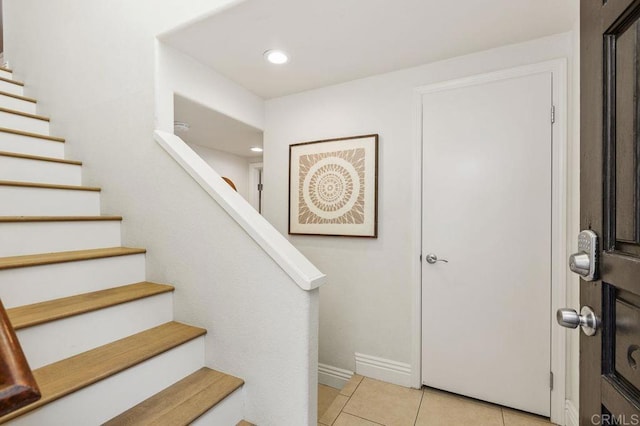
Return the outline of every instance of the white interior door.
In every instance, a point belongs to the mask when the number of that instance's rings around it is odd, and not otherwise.
[[[423,160],[422,375],[424,385],[547,416],[550,414],[551,282],[552,73],[541,73],[423,94]],[[449,262],[427,263],[425,257],[430,253]]]
[[[249,202],[261,215],[262,213],[263,197],[263,163],[262,162],[258,163],[250,163],[249,166]]]

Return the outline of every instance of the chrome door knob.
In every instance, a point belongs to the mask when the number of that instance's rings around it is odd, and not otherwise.
[[[580,325],[580,316],[575,310],[567,308],[561,308],[563,309],[558,309],[557,314],[557,323],[563,327],[575,329]]]
[[[433,254],[434,253],[430,253],[426,255],[426,259],[427,263],[432,264],[436,264],[434,263],[441,262],[448,263],[448,260],[444,259],[438,259],[437,255]]]
[[[600,322],[592,308],[585,306],[583,306],[579,315],[574,309],[564,308],[557,310],[557,320],[558,324],[564,327],[574,329],[580,326],[582,330],[587,336],[594,336],[600,324]]]

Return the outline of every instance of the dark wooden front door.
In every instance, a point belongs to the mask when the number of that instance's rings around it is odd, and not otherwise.
[[[592,307],[602,322],[596,336],[580,335],[580,425],[609,424],[640,425],[640,129],[640,0],[582,0],[581,5],[581,228],[594,230],[601,239],[600,280],[591,282],[581,281],[581,305]]]

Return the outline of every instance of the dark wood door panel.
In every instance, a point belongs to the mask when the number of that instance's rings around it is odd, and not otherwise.
[[[640,393],[640,307],[634,304],[618,299],[615,305],[615,341],[614,345],[615,359],[615,375],[630,385],[636,394]]]
[[[615,92],[615,152],[611,153],[615,156],[615,225],[616,241],[626,243],[638,243],[638,237],[637,178],[637,147],[636,140],[638,136],[637,102],[638,92],[638,40],[639,28],[637,20],[615,39],[615,87],[626,88]]]
[[[602,332],[599,330],[596,336],[588,337],[581,333],[580,338],[580,352],[581,356],[579,373],[580,375],[580,390],[579,394],[580,410],[580,425],[589,425],[593,424],[591,419],[594,414],[600,413],[602,404],[601,389],[601,340]],[[603,319],[601,307],[602,290],[598,282],[587,282],[581,281],[580,296],[581,306],[591,306],[599,318]]]
[[[609,283],[613,283],[616,287],[633,293],[640,294],[640,259],[629,255],[625,255],[617,253],[602,253],[601,270],[602,275]]]
[[[601,329],[593,336],[580,335],[580,425],[618,424],[622,421],[640,421],[640,162],[640,23],[640,0],[582,0],[581,8],[581,228],[594,230],[602,238],[599,269],[602,281],[580,282],[581,306],[591,306],[601,321]]]
[[[581,229],[592,229],[602,237],[602,209],[603,195],[602,172],[603,146],[601,136],[603,132],[602,112],[603,108],[603,67],[602,60],[603,44],[601,23],[602,19],[600,12],[603,6],[600,1],[589,0],[581,2],[580,8],[581,18],[581,62],[580,66],[581,78],[581,117],[580,121],[581,143],[580,161],[581,165],[581,176],[580,209]]]
[[[638,99],[640,88],[638,81],[640,74],[640,1],[637,1],[602,34],[604,47],[602,62],[604,70],[603,116],[604,192],[604,248],[609,251],[614,251],[640,257],[640,186],[638,182],[639,146],[637,142],[640,134],[639,106]]]
[[[621,19],[627,19],[630,10],[635,8],[640,2],[639,0],[586,0],[581,1],[581,8],[584,3],[594,3],[597,7],[601,7],[602,10],[601,15],[603,20],[602,23],[602,29],[606,30],[612,27],[615,23]]]
[[[603,225],[603,149],[602,137],[603,131],[603,68],[602,1],[581,1],[580,10],[581,43],[580,47],[581,61],[580,67],[581,77],[581,112],[580,125],[581,139],[580,162],[581,166],[580,185],[580,213],[581,229],[591,229],[602,237]],[[580,334],[580,390],[579,394],[580,412],[580,425],[591,425],[593,413],[600,413],[602,404],[601,387],[601,341],[602,333],[598,332],[595,336],[590,337]],[[602,290],[599,282],[587,282],[580,280],[580,302],[582,306],[591,306],[601,319],[601,304]]]
[[[627,425],[637,424],[640,419],[640,406],[637,405],[637,399],[628,397],[629,390],[609,378],[605,378],[602,382],[602,404],[615,421],[606,422],[606,418],[590,416],[587,420],[581,419],[580,425],[590,425],[599,424],[595,419],[605,420],[601,424],[629,424]]]

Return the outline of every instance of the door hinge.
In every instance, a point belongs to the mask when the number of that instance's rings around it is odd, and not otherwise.
[[[259,191],[263,191],[263,184],[261,183],[257,185],[257,190]]]
[[[554,386],[554,376],[553,372],[550,372],[550,389],[553,390]]]
[[[554,124],[555,122],[555,106],[552,105],[551,110],[551,123]]]

